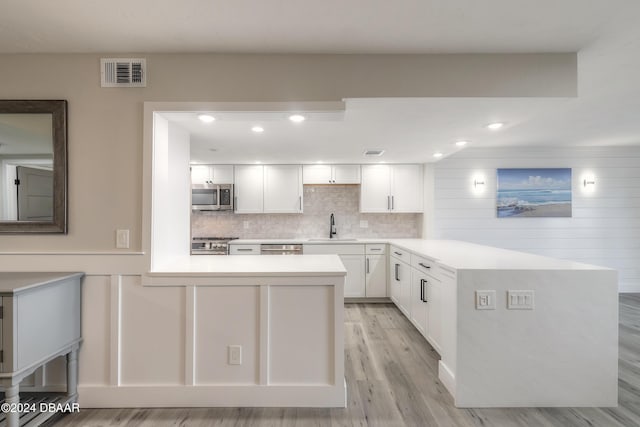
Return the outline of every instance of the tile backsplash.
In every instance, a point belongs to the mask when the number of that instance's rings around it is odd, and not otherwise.
[[[329,237],[329,215],[334,212],[338,238],[373,238],[377,237],[400,238],[416,238],[421,236],[422,214],[408,213],[359,213],[360,185],[304,185],[303,214],[236,214],[229,212],[193,212],[191,217],[192,237],[236,237],[248,239],[297,238],[314,238]],[[368,228],[360,227],[363,221],[367,222]]]

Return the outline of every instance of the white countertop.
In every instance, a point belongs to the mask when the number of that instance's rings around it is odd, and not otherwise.
[[[230,256],[210,255],[195,255],[177,259],[170,264],[165,265],[148,273],[149,276],[159,275],[164,276],[178,276],[186,274],[193,276],[239,277],[243,276],[254,277],[299,276],[346,276],[346,271],[338,255],[275,255],[271,256],[255,255]]]
[[[232,241],[230,244],[361,244],[386,243],[393,244],[417,255],[432,259],[440,264],[456,269],[516,269],[525,270],[540,269],[563,270],[609,270],[608,268],[510,250],[461,241],[449,240],[377,238],[357,239],[347,239],[315,240],[301,238],[297,239],[241,239]]]

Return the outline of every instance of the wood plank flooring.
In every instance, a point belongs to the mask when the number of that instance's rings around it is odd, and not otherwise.
[[[585,426],[621,427],[640,426],[640,294],[625,294],[620,297],[620,331],[619,406],[615,408],[528,408],[506,409],[458,409],[453,404],[453,400],[437,377],[437,354],[393,304],[345,304],[345,367],[348,390],[348,409],[271,408],[125,409],[81,409],[80,413],[66,415],[48,425],[59,426],[120,426],[143,427],[180,426],[249,426],[253,427],[370,426],[442,426],[476,427]]]

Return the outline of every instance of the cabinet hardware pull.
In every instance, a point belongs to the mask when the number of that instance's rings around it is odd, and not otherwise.
[[[401,255],[403,254],[396,251],[394,251],[394,255],[395,254],[399,256],[403,256]]]
[[[395,279],[396,281],[400,281],[399,274],[399,267],[400,265],[396,263],[395,266]]]
[[[386,209],[390,210],[390,196],[387,196],[388,200],[388,208]]]
[[[299,211],[302,211],[302,196],[299,196]]]
[[[427,269],[430,269],[431,267],[426,265],[422,263],[419,263],[420,266]]]
[[[391,196],[391,210],[392,210],[396,209],[394,207],[394,196]]]
[[[424,301],[424,279],[420,279],[421,294],[420,297],[421,301],[425,302]]]
[[[366,258],[366,273],[368,274],[370,273],[369,258]]]
[[[244,252],[249,251],[253,251],[253,249],[249,248],[238,248],[237,251],[241,251]]]
[[[423,302],[428,303],[428,300],[426,296],[426,286],[428,283],[428,281],[426,280],[424,280],[422,285],[423,289]]]
[[[370,248],[371,251],[380,251],[383,249],[379,248]]]

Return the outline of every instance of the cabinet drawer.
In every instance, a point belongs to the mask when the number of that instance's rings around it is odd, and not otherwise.
[[[391,256],[401,260],[408,264],[410,263],[410,254],[409,252],[405,250],[392,245],[390,247],[390,254]]]
[[[424,257],[413,254],[411,254],[411,266],[421,272],[430,274],[435,276],[438,270],[437,265],[435,261],[429,258]]]
[[[239,244],[237,245],[230,245],[230,255],[260,255],[260,245],[248,244]]]
[[[304,244],[304,254],[327,254],[350,255],[364,255],[364,246],[366,245],[360,244]]]
[[[384,244],[366,244],[365,247],[365,253],[374,255],[376,254],[380,255],[385,254],[386,250],[386,245]]]

